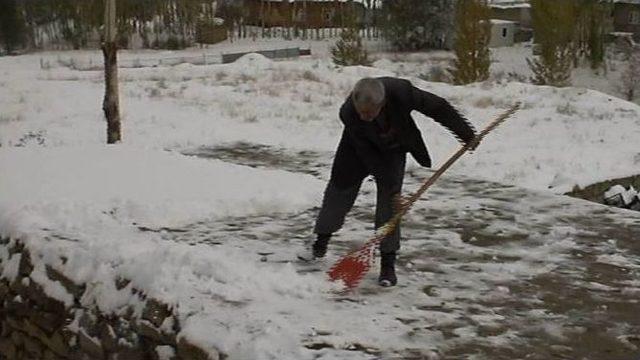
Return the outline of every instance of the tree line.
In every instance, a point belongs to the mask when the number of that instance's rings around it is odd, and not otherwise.
[[[449,72],[455,84],[465,84],[488,79],[491,62],[489,47],[491,39],[491,10],[486,0],[458,0],[454,1],[436,0],[383,0],[383,13],[387,15],[384,25],[385,38],[398,50],[442,49],[451,41],[456,57]],[[532,23],[536,56],[527,60],[534,75],[532,82],[543,85],[566,86],[570,84],[571,70],[586,59],[594,70],[601,68],[605,57],[605,39],[611,24],[612,1],[592,0],[531,0]],[[348,32],[348,37],[339,40],[333,55],[350,54],[355,59],[361,59],[360,64],[366,64],[368,60],[357,51],[349,50],[348,43],[354,48],[364,50],[360,40],[354,32]],[[355,63],[338,58],[337,64]]]
[[[198,24],[211,23],[216,15],[226,20],[228,30],[240,37],[248,37],[248,3],[243,0],[117,0],[119,44],[125,48],[132,33],[141,36],[143,48],[174,47],[184,47],[192,44]],[[103,24],[104,0],[0,0],[0,44],[8,52],[18,49],[41,49],[52,43],[60,47],[77,49],[97,46],[89,42],[99,36]],[[362,10],[363,14],[355,14],[363,20],[357,23],[364,36],[381,35],[389,40],[397,50],[419,50],[429,48],[444,48],[450,34],[449,25],[453,17],[452,0],[361,0],[358,8],[351,6],[356,2],[349,0],[342,6],[336,6],[341,27],[345,26],[345,19],[350,18],[352,12]],[[308,18],[307,7],[312,0],[293,0],[291,7],[295,10],[295,14],[302,14],[302,21],[291,19],[291,25],[281,32],[280,37],[311,39],[315,30],[315,38],[320,38],[320,29],[310,29],[303,21]],[[261,26],[261,36],[276,36],[264,23],[265,15],[271,7],[271,1],[259,0],[263,24],[251,24]],[[339,32],[334,28],[333,36]]]
[[[356,51],[351,51],[349,45],[364,48],[360,34],[366,34],[372,22],[380,29],[384,38],[396,51],[416,51],[428,49],[444,49],[452,46],[457,57],[450,72],[455,82],[461,84],[487,79],[489,73],[490,55],[488,48],[490,39],[491,13],[486,0],[363,0],[361,8],[365,10],[361,18],[367,21],[354,21],[358,17],[352,0],[348,0],[345,6],[341,6],[342,27],[349,29],[339,44],[339,53],[349,54],[365,64],[368,60]],[[605,36],[610,27],[612,0],[530,0],[531,5],[535,55],[527,61],[534,74],[533,83],[566,87],[570,82],[571,70],[583,61],[588,61],[593,69],[601,69],[605,55]],[[117,20],[120,47],[126,47],[131,34],[138,34],[145,48],[179,48],[191,45],[199,24],[213,22],[216,15],[223,18],[242,36],[247,36],[241,27],[246,24],[247,8],[245,0],[117,0],[118,11]],[[48,41],[68,44],[75,49],[87,47],[90,40],[100,34],[103,21],[104,0],[0,0],[0,41],[8,52],[21,48],[39,49]],[[280,36],[311,38],[304,27],[282,32]],[[264,23],[264,11],[270,7],[270,1],[259,0],[262,13],[262,35],[273,35]],[[308,0],[295,0],[291,5],[295,9],[306,11]],[[352,63],[347,59],[341,63]]]
[[[41,49],[47,44],[58,44],[75,49],[86,48],[93,37],[100,37],[104,24],[104,0],[0,0],[0,41],[7,53],[17,49]],[[139,34],[143,42],[143,46],[148,48],[159,47],[175,47],[186,46],[185,40],[192,37],[199,22],[213,20],[217,2],[209,0],[117,0],[117,22],[120,46],[126,47],[130,34]]]

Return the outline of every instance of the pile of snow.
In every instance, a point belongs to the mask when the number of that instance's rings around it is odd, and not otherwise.
[[[251,72],[270,69],[273,65],[273,61],[263,55],[256,53],[249,53],[244,55],[232,63],[237,66],[241,66],[242,68]]]

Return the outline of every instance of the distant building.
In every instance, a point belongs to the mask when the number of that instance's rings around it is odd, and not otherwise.
[[[632,33],[635,41],[640,41],[640,0],[614,0],[613,20],[614,26],[614,31],[618,33]]]
[[[270,27],[303,26],[310,28],[328,28],[341,27],[345,25],[345,15],[349,12],[354,12],[357,23],[362,23],[367,16],[367,12],[363,4],[359,2],[352,2],[348,3],[343,0],[309,0],[305,1],[275,0],[244,0],[244,6],[246,13],[245,23],[249,25]]]
[[[532,25],[531,6],[528,0],[490,0],[489,3],[492,13],[491,19],[507,21],[513,23],[513,43],[528,41],[533,37]],[[494,27],[499,27],[501,32],[500,35],[507,31],[507,36],[498,36],[497,42],[503,41],[503,38],[510,38],[509,30],[511,25],[494,23]],[[511,46],[509,45],[500,45],[503,46]]]
[[[504,47],[513,46],[515,41],[515,35],[518,29],[518,24],[512,21],[496,19],[491,19],[491,38],[490,42],[489,47]]]

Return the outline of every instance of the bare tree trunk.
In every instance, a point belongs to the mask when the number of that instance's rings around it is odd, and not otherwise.
[[[286,35],[283,36],[285,36],[287,40],[291,40],[292,17],[291,15],[292,5],[288,3],[287,2],[287,6],[283,12],[284,12],[285,21]],[[283,30],[283,34],[285,34],[284,29]]]
[[[110,144],[116,143],[121,141],[121,126],[119,108],[118,81],[117,54],[116,34],[117,32],[115,18],[116,20],[116,0],[105,0],[105,40],[102,47],[105,65],[105,94],[103,102],[103,109],[107,122],[107,143]]]
[[[364,25],[365,33],[366,38],[370,40],[371,38],[371,25],[369,21],[370,19],[368,15],[368,11],[370,12],[372,8],[372,2],[371,0],[367,0],[365,5],[364,3],[363,6],[363,13],[362,17]]]
[[[373,6],[372,10],[373,12],[371,16],[372,18],[373,33],[373,37],[377,39],[379,37],[377,19],[377,5],[378,5],[376,0],[373,1]]]
[[[268,29],[267,31],[267,35],[270,39],[272,36],[272,29],[273,25],[271,21],[272,13],[271,4],[273,3],[270,1],[268,2],[267,17],[268,22],[267,25]]]
[[[260,12],[261,22],[261,28],[262,38],[266,37],[265,36],[265,24],[264,5],[264,1],[266,0],[261,0]]]
[[[307,39],[308,21],[307,2],[307,0],[303,0],[303,11],[304,15],[303,24],[303,39],[305,40]]]

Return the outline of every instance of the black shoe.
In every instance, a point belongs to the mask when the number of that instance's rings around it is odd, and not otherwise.
[[[396,252],[392,253],[381,253],[381,268],[380,275],[378,281],[379,285],[385,287],[389,287],[397,285],[397,278],[395,272],[395,268]]]
[[[306,262],[310,262],[315,260],[321,258],[325,257],[327,252],[328,243],[331,237],[331,234],[318,234],[316,240],[311,246],[307,245],[307,247],[301,251],[297,253],[297,257],[301,260]]]

